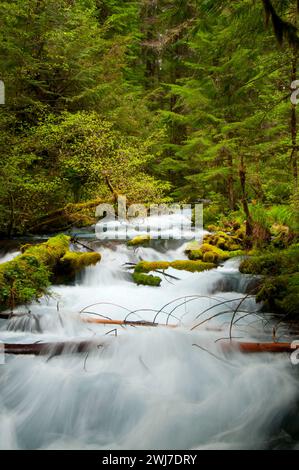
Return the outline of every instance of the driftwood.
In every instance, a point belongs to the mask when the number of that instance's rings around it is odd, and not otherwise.
[[[105,319],[91,318],[83,317],[82,320],[87,323],[106,325],[111,325],[128,326],[139,327],[137,326],[146,327],[156,327],[160,326],[161,327],[175,328],[178,326],[176,325],[166,325],[145,321],[142,320],[138,321],[116,320]]]
[[[299,345],[293,345],[292,343],[284,342],[245,342],[229,341],[227,342],[221,342],[221,346],[224,351],[231,351],[238,350],[244,353],[291,353],[298,349],[299,349]]]
[[[28,344],[1,344],[1,351],[6,354],[23,355],[43,355],[56,356],[66,354],[85,353],[105,346],[105,343],[100,344],[92,341],[73,342],[34,343]],[[244,342],[231,341],[227,342],[221,342],[222,351],[229,352],[238,350],[243,353],[290,353],[299,348],[299,344],[294,346],[292,343],[266,343]]]

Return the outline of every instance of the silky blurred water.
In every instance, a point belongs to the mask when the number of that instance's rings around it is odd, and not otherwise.
[[[230,260],[216,270],[193,274],[183,271],[167,270],[179,280],[164,277],[160,288],[136,286],[124,264],[137,262],[141,259],[152,260],[185,259],[183,242],[157,242],[147,248],[129,249],[125,243],[104,243],[96,242],[92,245],[102,254],[102,261],[97,266],[87,268],[78,278],[74,285],[53,287],[53,295],[29,306],[26,319],[0,320],[0,341],[13,343],[89,339],[98,342],[99,347],[94,353],[54,357],[6,356],[6,364],[0,366],[0,448],[6,449],[221,449],[296,447],[296,420],[298,393],[297,369],[292,366],[288,355],[243,355],[237,352],[225,356],[218,339],[227,338],[232,313],[244,297],[250,278],[239,275],[238,268],[239,260]],[[249,315],[240,320],[233,330],[233,337],[249,339],[267,338],[271,328],[255,317]],[[82,316],[93,317],[92,312],[114,319],[145,320],[158,322],[161,326],[153,328],[106,326],[82,322]],[[254,298],[248,297],[244,301],[236,318],[257,310]],[[220,314],[192,331],[190,328],[215,314]],[[162,326],[167,322],[179,326],[173,329]],[[12,253],[4,259],[9,259],[17,253]],[[17,309],[25,314],[26,308]]]

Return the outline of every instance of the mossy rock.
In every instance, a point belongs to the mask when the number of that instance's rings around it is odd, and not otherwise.
[[[186,255],[187,254],[192,251],[199,250],[200,250],[201,245],[202,244],[197,241],[192,241],[187,244],[185,250],[184,250]]]
[[[240,272],[245,274],[266,275],[270,276],[277,275],[290,274],[294,273],[298,271],[299,261],[299,248],[293,247],[287,250],[282,250],[270,252],[263,254],[259,256],[254,256],[247,259],[242,262],[240,266]]]
[[[204,253],[203,257],[203,261],[207,263],[213,263],[217,262],[217,255],[211,251]]]
[[[218,233],[206,235],[204,238],[204,243],[206,243],[215,246],[220,249],[224,251],[235,251],[241,248],[242,246],[242,242],[237,236],[221,231],[216,232]]]
[[[141,235],[135,237],[131,240],[127,242],[127,246],[130,247],[148,246],[150,243],[151,239],[150,235]]]
[[[146,274],[137,272],[134,272],[132,275],[134,282],[138,285],[151,286],[155,287],[159,287],[161,284],[162,280],[160,277]]]
[[[240,266],[240,271],[243,273],[263,276],[256,298],[257,302],[264,302],[263,309],[274,313],[287,314],[290,318],[299,319],[299,246],[294,246],[288,249],[270,252],[260,255],[256,255],[243,261]]]
[[[236,251],[232,251],[227,254],[229,254],[229,258],[239,257],[244,256],[246,256],[246,252],[243,250],[234,250]]]
[[[264,310],[276,313],[287,314],[290,318],[295,319],[299,319],[299,272],[292,275],[271,277],[264,278],[261,287],[256,297],[257,302],[264,302],[263,310]]]
[[[188,255],[189,260],[202,260],[203,258],[203,252],[200,250],[193,250],[189,252]]]
[[[204,254],[208,252],[212,252],[213,253],[215,257],[215,261],[218,262],[224,261],[228,259],[229,259],[229,253],[224,251],[221,249],[217,247],[207,243],[203,243],[205,244],[201,245],[201,250],[203,253]]]
[[[184,251],[184,252],[188,257],[191,260],[202,260],[203,256],[203,254],[200,248],[201,246],[201,244],[199,242],[195,241],[188,243]]]

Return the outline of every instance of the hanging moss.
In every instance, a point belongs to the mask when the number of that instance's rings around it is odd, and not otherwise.
[[[224,261],[228,259],[229,259],[229,253],[222,250],[223,249],[217,248],[217,247],[207,243],[204,243],[201,247],[201,249],[204,254],[208,252],[212,252],[213,253],[215,257],[215,261],[218,262]]]
[[[141,285],[150,286],[159,287],[162,281],[162,279],[161,278],[157,276],[149,275],[137,272],[134,272],[132,276],[134,281],[137,285]]]
[[[141,236],[137,236],[131,240],[127,242],[127,246],[129,247],[148,246],[151,240],[151,239],[150,235],[139,235]]]

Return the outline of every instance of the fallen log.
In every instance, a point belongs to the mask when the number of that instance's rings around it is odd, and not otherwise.
[[[100,253],[72,252],[69,249],[70,237],[60,234],[43,243],[35,245],[28,245],[23,247],[23,252],[10,261],[5,262],[0,265],[0,311],[13,310],[16,306],[29,303],[37,299],[46,294],[52,282],[58,282],[62,280],[71,281],[75,276],[75,274],[85,267],[90,265],[94,265],[100,261],[101,257]]]
[[[47,343],[13,344],[8,343],[0,344],[0,351],[5,354],[22,355],[47,355],[52,357],[67,354],[71,354],[84,353],[104,347],[106,343],[98,343],[94,341],[87,341],[75,342],[77,341]],[[299,349],[299,344],[285,342],[277,343],[270,342],[266,343],[244,342],[231,341],[220,343],[223,351],[228,352],[239,351],[243,353],[291,353],[298,349]],[[152,323],[147,326],[153,326]],[[105,322],[108,324],[113,324],[111,323]]]
[[[66,342],[44,343],[16,344],[5,343],[0,345],[1,347],[1,352],[5,354],[24,355],[46,355],[55,356],[64,354],[77,353],[82,353],[91,351],[92,349],[96,349],[103,346],[103,344],[99,344],[93,341],[83,341],[79,342]]]
[[[233,351],[238,350],[243,353],[291,353],[299,348],[299,344],[290,343],[286,342],[243,342],[231,341],[229,342],[222,342],[221,346],[224,351]]]
[[[96,220],[94,215],[89,214],[89,210],[95,209],[100,204],[105,202],[100,198],[81,203],[70,203],[63,207],[42,216],[35,220],[33,224],[28,228],[28,232],[33,233],[43,233],[45,232],[50,233],[68,229],[75,225],[78,226],[83,226],[92,225]]]
[[[7,320],[11,317],[11,314],[5,313],[1,313],[0,311],[0,319]]]
[[[83,322],[88,323],[106,325],[126,326],[141,327],[162,327],[175,328],[179,325],[166,325],[145,321],[142,320],[136,321],[119,320],[101,319],[88,317],[83,317],[82,320]]]

